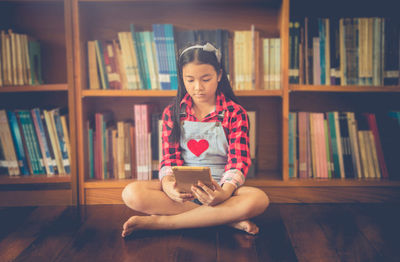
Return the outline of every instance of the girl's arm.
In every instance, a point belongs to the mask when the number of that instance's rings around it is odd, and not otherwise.
[[[183,159],[181,155],[181,151],[179,146],[179,142],[175,143],[169,142],[169,138],[172,132],[173,122],[171,118],[171,108],[169,105],[164,111],[162,115],[162,122],[163,120],[162,129],[162,149],[163,153],[159,168],[159,178],[161,182],[166,175],[172,175],[172,166],[180,166],[184,163]]]
[[[229,146],[228,147],[228,161],[225,167],[225,172],[221,180],[221,184],[229,183],[235,186],[236,188],[244,184],[245,178],[251,164],[251,160],[249,146],[249,123],[246,111],[238,105],[238,110],[235,110],[229,120],[228,126],[229,130],[228,139]]]

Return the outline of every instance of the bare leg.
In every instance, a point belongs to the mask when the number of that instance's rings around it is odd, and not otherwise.
[[[147,181],[146,185],[142,182],[130,184],[124,191],[123,197],[126,204],[133,209],[150,214],[161,214],[163,215],[143,216],[133,216],[124,224],[122,236],[128,235],[133,231],[137,229],[172,229],[202,227],[229,224],[234,227],[250,233],[257,233],[258,229],[254,224],[246,220],[261,213],[265,210],[269,203],[268,198],[263,191],[255,188],[247,187],[242,187],[235,191],[235,195],[222,203],[214,207],[206,206],[199,206],[191,202],[179,203],[172,200],[161,191],[161,187],[158,181]],[[137,190],[134,195],[132,190]],[[141,190],[145,192],[136,192]]]

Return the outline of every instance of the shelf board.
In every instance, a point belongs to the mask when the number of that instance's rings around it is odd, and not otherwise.
[[[290,85],[289,88],[291,91],[298,92],[298,91],[305,92],[367,92],[400,92],[400,86],[362,86],[354,85],[344,86],[322,85]]]
[[[281,97],[282,95],[282,90],[237,90],[239,91],[234,91],[235,95],[241,97],[250,96],[248,97],[255,96],[272,96]]]
[[[82,97],[172,97],[176,96],[176,90],[89,90],[85,89],[87,90],[82,90]],[[282,90],[241,90],[239,91],[235,91],[235,95],[240,97],[251,96],[275,96],[279,97],[282,96]]]
[[[104,188],[122,188],[135,180],[132,179],[110,179],[106,180],[88,180],[84,182],[84,188],[99,188],[97,189]]]
[[[0,93],[6,93],[25,92],[38,92],[59,91],[68,91],[68,85],[66,84],[45,84],[43,85],[34,85],[14,86],[8,86],[0,87]]]
[[[245,185],[249,186],[262,187],[400,187],[400,181],[392,181],[384,179],[291,179],[287,181],[281,180],[273,176],[269,178],[251,178],[247,179]],[[122,188],[135,180],[130,179],[126,179],[120,180],[112,179],[110,180],[93,180],[85,181],[84,186],[86,188],[98,189],[105,188]]]
[[[385,179],[290,179],[286,181],[282,180],[274,179],[268,179],[255,178],[251,179],[247,179],[245,184],[250,186],[271,187],[400,187],[400,181],[393,181]]]
[[[71,176],[69,175],[56,175],[52,176],[42,175],[17,176],[0,175],[0,184],[4,185],[9,184],[31,184],[58,183],[67,183],[71,182]]]
[[[176,91],[174,90],[82,90],[82,97],[172,97],[176,96]]]

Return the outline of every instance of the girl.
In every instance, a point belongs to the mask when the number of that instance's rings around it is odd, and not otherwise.
[[[249,127],[246,111],[239,105],[224,71],[221,65],[221,52],[209,43],[203,45],[195,45],[182,50],[178,62],[179,87],[175,103],[166,108],[163,113],[163,126],[162,137],[163,157],[160,164],[159,181],[135,181],[126,186],[122,193],[122,197],[126,205],[132,209],[148,214],[150,216],[133,216],[128,219],[123,226],[122,237],[126,236],[138,229],[174,229],[204,227],[226,224],[251,234],[257,234],[259,228],[247,219],[263,213],[269,204],[269,199],[264,192],[256,188],[242,186],[250,164],[248,129]],[[172,175],[172,167],[181,165],[196,166],[206,166],[210,167],[213,179],[214,189],[209,188],[199,181],[197,186],[192,186],[192,193],[180,193],[175,188],[175,181]]]

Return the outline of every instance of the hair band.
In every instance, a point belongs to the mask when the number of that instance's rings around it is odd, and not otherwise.
[[[219,49],[215,48],[212,44],[207,42],[205,45],[197,45],[191,46],[185,49],[181,52],[180,57],[186,52],[192,49],[197,49],[195,48],[201,49],[204,51],[210,52],[214,52],[215,55],[217,59],[218,63],[221,63],[221,53]]]

